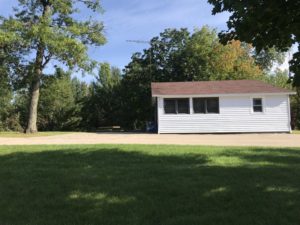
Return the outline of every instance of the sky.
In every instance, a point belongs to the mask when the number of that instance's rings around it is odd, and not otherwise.
[[[212,16],[211,11],[212,7],[208,4],[206,0],[154,0],[150,1],[142,0],[103,0],[103,6],[106,11],[103,16],[103,20],[106,27],[105,32],[108,42],[107,44],[95,52],[95,55],[101,60],[110,62],[114,65],[123,68],[130,60],[132,53],[143,50],[148,44],[127,43],[126,40],[140,40],[149,41],[152,37],[156,36],[166,28],[179,28],[186,27],[191,30],[204,25],[208,25],[219,30],[226,29],[226,22],[228,18],[227,14]]]
[[[192,31],[195,28],[201,28],[204,24],[216,29],[217,31],[226,30],[226,22],[230,14],[226,13],[215,15],[211,15],[212,7],[206,0],[116,0],[102,0],[102,6],[105,12],[100,15],[93,15],[93,18],[104,22],[105,29],[104,33],[107,39],[107,43],[103,46],[90,49],[90,56],[94,59],[100,62],[107,62],[122,69],[129,63],[133,53],[141,51],[149,46],[146,44],[140,44],[127,42],[126,40],[138,40],[149,41],[152,37],[157,36],[166,28],[187,28]],[[0,15],[6,16],[12,13],[12,6],[17,6],[17,0],[0,0]],[[87,10],[82,10],[82,16],[88,18],[90,15]],[[85,77],[86,82],[93,78]]]

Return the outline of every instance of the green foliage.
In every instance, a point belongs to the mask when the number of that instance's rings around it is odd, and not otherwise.
[[[274,65],[275,64],[283,64],[285,59],[286,54],[283,52],[278,51],[277,49],[273,47],[274,48],[269,48],[265,50],[261,50],[259,53],[255,51],[254,52],[253,56],[254,56],[256,64],[260,66],[260,68],[261,68],[266,71],[270,71]]]
[[[77,80],[71,80],[71,74],[65,72],[58,68],[54,76],[50,76],[44,77],[43,82],[41,88],[41,99],[40,97],[38,124],[41,130],[54,131],[65,131],[74,130],[78,129],[81,119],[80,115],[81,109],[81,104],[79,103],[85,94],[81,92],[85,92],[79,88],[86,87]]]
[[[0,130],[9,130],[8,120],[12,109],[12,93],[11,86],[9,85],[7,77],[0,72]]]
[[[300,10],[300,0],[287,1],[249,0],[234,1],[230,0],[208,0],[214,7],[212,12],[215,14],[220,13],[228,10],[231,14],[227,23],[228,31],[220,33],[221,40],[224,44],[233,39],[238,39],[245,42],[250,43],[256,48],[259,53],[262,50],[267,50],[271,48],[276,47],[277,50],[285,52],[291,48],[293,44],[298,44],[298,51],[293,56],[293,58],[290,62],[290,68],[294,75],[293,84],[300,87],[300,33],[299,26]]]
[[[42,45],[44,50],[43,57],[44,57],[42,67],[45,67],[50,60],[54,59],[63,63],[72,68],[76,67],[86,70],[90,70],[95,63],[88,58],[87,51],[87,45],[94,45],[98,46],[105,43],[105,39],[103,35],[103,24],[99,22],[90,19],[86,21],[75,19],[77,14],[79,14],[83,4],[78,4],[78,2],[73,0],[58,0],[52,1],[44,0],[40,1],[36,0],[19,0],[19,6],[15,8],[15,16],[7,18],[1,18],[0,41],[0,46],[13,46],[17,44],[19,48],[14,51],[23,51],[22,57],[24,61],[27,61],[28,65],[32,63],[30,55],[37,51],[39,46]],[[98,0],[89,0],[81,2],[94,11],[99,11],[101,8]]]
[[[290,79],[287,71],[276,70],[274,74],[269,74],[265,76],[265,81],[275,86],[296,91],[297,91],[297,88],[293,87],[292,82],[291,84]],[[291,125],[293,129],[299,129],[300,127],[300,100],[299,89],[296,95],[294,95],[290,96],[291,114]]]
[[[201,30],[195,30],[192,34],[186,29],[177,30],[173,29],[167,29],[158,37],[154,37],[151,41],[151,45],[149,49],[145,49],[142,53],[134,53],[132,60],[125,68],[125,74],[121,84],[121,88],[122,124],[125,128],[132,129],[140,129],[145,127],[146,121],[154,121],[154,109],[152,105],[150,86],[151,82],[184,81],[218,80],[239,79],[263,79],[264,74],[253,58],[250,50],[250,46],[244,46],[240,41],[234,41],[225,45],[220,44],[216,31],[204,26]]]
[[[19,122],[18,114],[14,113],[13,90],[12,79],[11,81],[9,66],[7,65],[13,65],[17,66],[18,62],[19,61],[15,60],[14,56],[9,53],[5,54],[5,50],[4,49],[0,49],[0,131],[4,131],[15,130],[20,131],[21,129]]]
[[[121,125],[124,129],[143,129],[147,121],[153,121],[155,114],[150,89],[151,82],[243,79],[264,79],[277,86],[288,87],[286,75],[278,72],[273,76],[265,76],[276,61],[280,62],[283,58],[283,54],[277,51],[277,48],[266,48],[255,52],[252,46],[236,40],[228,42],[224,45],[220,44],[218,36],[215,30],[205,27],[198,29],[191,33],[186,29],[167,29],[158,36],[152,39],[149,48],[140,53],[135,53],[130,63],[126,66],[123,77],[118,68],[112,67],[107,63],[97,63],[89,58],[87,52],[89,45],[99,46],[105,42],[102,23],[91,20],[84,21],[76,19],[81,8],[85,5],[96,13],[102,10],[98,1],[94,0],[77,1],[73,0],[32,0],[21,0],[14,17],[0,19],[0,74],[5,74],[5,79],[0,80],[1,92],[0,103],[8,105],[0,109],[1,121],[6,121],[7,115],[13,115],[10,119],[12,125],[6,126],[18,130],[27,127],[30,101],[34,89],[32,84],[38,80],[41,84],[41,92],[38,121],[41,130],[95,130],[103,126]],[[95,65],[100,65],[99,73],[95,81],[90,86],[59,69],[53,75],[41,73],[37,77],[37,69],[43,70],[51,60],[55,63],[61,62],[71,69],[91,72]],[[299,98],[295,98],[291,103],[294,109]],[[17,89],[12,96],[12,89]]]
[[[81,105],[80,108],[82,105],[82,103],[84,99],[88,96],[89,90],[89,85],[86,83],[79,80],[78,78],[74,77],[71,81],[72,92],[75,100],[76,105]]]
[[[256,64],[255,60],[250,53],[249,49],[251,49],[251,47],[242,43],[239,41],[233,41],[228,43],[228,44],[224,46],[219,44],[215,47],[212,53],[211,59],[209,61],[211,66],[210,67],[211,73],[210,80],[230,80],[251,79],[263,79],[263,72],[260,67]]]
[[[97,80],[99,84],[100,85],[104,88],[111,88],[119,84],[121,79],[121,72],[118,68],[113,66],[111,67],[109,63],[101,63],[100,66],[99,74],[98,75]]]
[[[14,114],[17,115],[19,122],[20,126],[22,127],[23,131],[26,129],[28,117],[29,112],[28,111],[28,106],[30,102],[30,97],[29,90],[26,88],[22,88],[24,89],[19,89],[19,90],[15,92],[14,99]]]
[[[83,72],[91,72],[97,63],[88,57],[88,48],[90,45],[97,46],[103,45],[106,41],[103,35],[103,24],[95,20],[91,16],[88,20],[80,19],[80,11],[85,7],[89,8],[95,16],[102,10],[100,4],[100,0],[84,0],[80,1],[72,0],[19,0],[19,5],[15,9],[15,15],[8,18],[0,17],[0,48],[5,50],[0,50],[0,61],[3,54],[8,48],[19,64],[16,68],[14,64],[7,64],[17,85],[23,87],[31,86],[30,91],[30,96],[29,113],[26,132],[37,132],[36,121],[37,121],[39,93],[40,84],[44,75],[43,71],[50,61],[62,63],[70,69],[79,70]],[[21,73],[19,68],[22,68]]]
[[[76,78],[71,79],[71,72],[65,72],[61,69],[57,68],[54,75],[48,75],[44,77],[42,81],[40,102],[39,107],[38,125],[42,131],[60,131],[81,130],[80,126],[82,121],[81,113],[84,101],[88,94],[88,86],[85,82],[81,82]],[[29,93],[31,90],[24,88],[15,92],[13,104],[13,115],[16,116],[22,130],[26,129],[28,117],[28,106],[30,102]]]
[[[265,79],[266,82],[278,87],[279,87],[292,90],[293,88],[291,82],[289,82],[289,78],[288,71],[284,70],[285,71],[280,70],[276,70],[274,74],[270,74],[266,75],[264,79]]]
[[[295,128],[300,129],[300,87],[296,87],[295,90],[296,88],[296,95],[291,99],[292,109],[293,128]]]
[[[85,99],[82,110],[82,116],[83,120],[81,126],[86,129],[91,130],[96,130],[100,127],[108,126],[112,126],[120,124],[120,110],[124,109],[121,107],[120,96],[120,89],[121,73],[119,69],[115,67],[111,67],[108,63],[103,63],[100,70],[95,82],[90,85],[89,91],[89,95]]]

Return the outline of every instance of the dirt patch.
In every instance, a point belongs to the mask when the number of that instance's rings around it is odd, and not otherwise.
[[[143,134],[121,133],[74,133],[70,134],[43,137],[21,138],[0,138],[0,145],[41,145],[46,144],[50,145],[57,144],[59,145],[64,144],[163,144],[186,145],[200,145],[223,146],[251,146],[286,147],[300,147],[300,136],[296,134],[228,134],[218,135],[206,134],[208,135],[200,134]]]

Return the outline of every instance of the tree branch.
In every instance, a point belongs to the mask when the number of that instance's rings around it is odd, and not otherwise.
[[[45,56],[44,57],[45,60],[43,64],[42,63],[42,68],[43,68],[48,64],[52,57],[52,54],[49,53],[49,55]]]

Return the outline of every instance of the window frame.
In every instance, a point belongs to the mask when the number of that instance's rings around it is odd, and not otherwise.
[[[164,98],[163,101],[163,110],[164,114],[171,115],[176,115],[177,114],[176,105],[176,101],[173,100],[175,99],[169,98]],[[166,108],[165,104],[166,106],[166,101],[170,101],[170,100],[174,101],[175,112],[174,113],[170,113],[166,112]]]
[[[252,106],[252,113],[256,114],[260,114],[265,112],[265,109],[264,104],[265,106],[264,98],[262,97],[253,97],[251,98]],[[256,105],[255,106],[254,101],[257,99],[261,100],[261,105]],[[261,111],[256,111],[255,112],[254,107],[261,107]]]
[[[193,109],[193,113],[196,114],[220,114],[220,98],[218,97],[193,97],[192,99]],[[207,105],[208,107],[207,100],[209,99],[217,99],[218,104],[218,108],[217,112],[208,112],[208,108]],[[195,112],[195,104],[194,104],[196,99],[203,99],[204,101],[204,106],[205,112],[201,113],[203,112]]]
[[[191,114],[190,105],[190,98],[186,98],[187,97],[183,98],[163,98],[163,110],[164,114],[169,115],[176,115],[181,114],[186,115]],[[165,106],[165,101],[167,100],[171,100],[175,101],[175,113],[166,113]],[[177,112],[179,111],[178,108],[179,110],[178,105],[178,100],[187,100],[188,106],[187,110],[188,109],[187,113]]]

